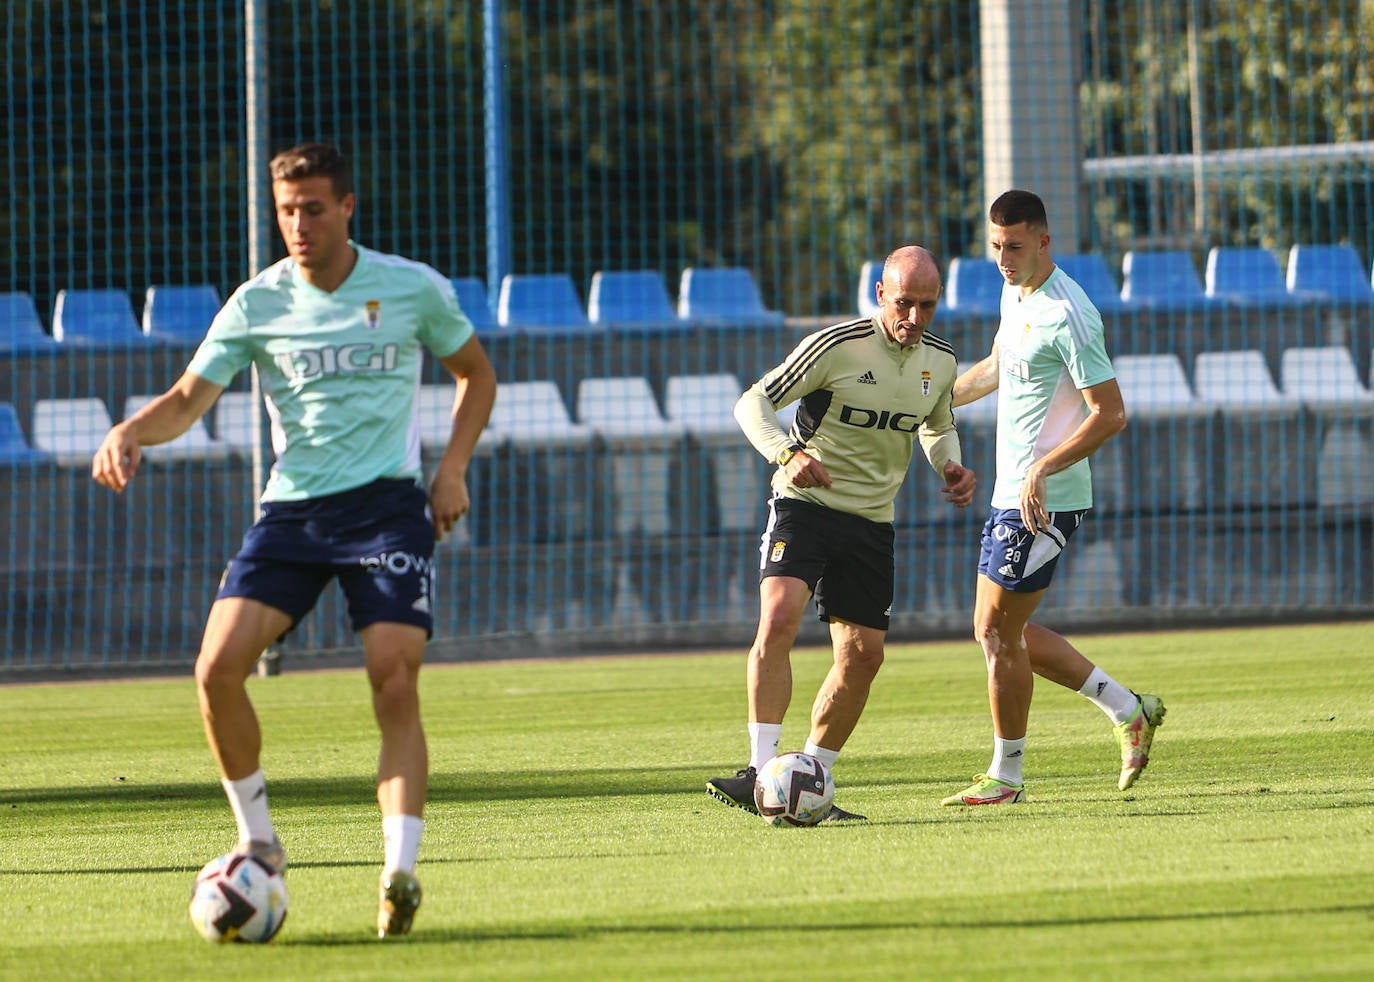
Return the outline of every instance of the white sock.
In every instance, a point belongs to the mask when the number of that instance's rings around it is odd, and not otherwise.
[[[248,777],[235,781],[222,777],[221,782],[236,820],[239,842],[245,844],[251,841],[270,842],[274,839],[274,828],[270,816],[263,772],[260,768]]]
[[[748,727],[751,749],[750,766],[758,770],[776,755],[780,740],[782,725],[750,721]]]
[[[1126,722],[1134,713],[1139,702],[1137,695],[1106,674],[1100,667],[1094,667],[1088,678],[1078,692],[1097,706],[1116,724]]]
[[[827,769],[833,771],[834,765],[841,751],[823,748],[812,742],[808,741],[804,749],[805,753],[818,759],[824,764]]]
[[[423,818],[403,814],[383,816],[382,823],[384,842],[384,872],[391,872],[397,870],[412,872],[415,866],[424,825]]]
[[[989,776],[1011,785],[1023,785],[1023,758],[1026,741],[1025,737],[1015,740],[1006,740],[994,737],[994,752],[992,762],[987,772]]]

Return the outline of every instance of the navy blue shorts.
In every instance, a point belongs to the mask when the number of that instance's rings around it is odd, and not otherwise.
[[[885,631],[889,628],[895,581],[894,530],[892,523],[881,523],[804,501],[775,496],[769,501],[770,517],[761,542],[761,577],[784,576],[802,579],[813,591],[820,620],[829,622],[833,618]]]
[[[1036,592],[1048,588],[1062,551],[1087,514],[1087,510],[1050,513],[1050,527],[1033,536],[1023,523],[1019,509],[993,509],[983,529],[978,573],[984,575],[1008,591],[1024,593]]]
[[[337,576],[346,598],[354,631],[379,622],[414,624],[432,635],[434,591],[434,531],[426,493],[415,481],[404,479],[380,479],[362,487],[314,499],[263,503],[263,515],[245,534],[240,552],[227,565],[217,598],[246,597],[286,612],[295,625],[312,609],[328,582]]]

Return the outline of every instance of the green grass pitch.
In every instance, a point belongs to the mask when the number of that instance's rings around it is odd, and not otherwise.
[[[744,978],[1288,979],[1374,978],[1374,625],[1369,623],[1078,637],[1079,646],[1127,685],[1163,695],[1170,711],[1148,768],[1131,792],[1116,791],[1117,753],[1107,719],[1078,695],[1038,684],[1027,756],[1027,804],[976,810],[941,809],[937,802],[987,766],[991,740],[981,654],[971,641],[892,646],[864,718],[836,768],[840,802],[871,817],[865,824],[779,830],[705,796],[704,780],[740,767],[746,755],[743,652],[428,667],[421,683],[434,772],[419,870],[427,897],[410,938],[381,944],[373,935],[381,842],[372,785],[376,738],[363,671],[294,672],[249,683],[265,729],[265,764],[275,819],[291,854],[289,920],[272,945],[209,946],[194,933],[185,912],[194,871],[233,843],[233,822],[204,743],[191,678],[0,687],[0,979],[549,979]],[[828,663],[828,651],[795,653],[796,694],[783,749],[800,749],[811,696]]]

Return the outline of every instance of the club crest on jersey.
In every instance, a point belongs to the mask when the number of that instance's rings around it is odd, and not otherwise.
[[[368,300],[365,304],[365,315],[368,328],[375,330],[380,326],[380,315],[381,305],[379,300]]]
[[[921,373],[921,391],[923,396],[928,396],[930,392],[931,382],[931,372],[924,369]]]
[[[769,561],[775,563],[782,560],[786,546],[786,543],[782,541],[776,541],[772,548]]]

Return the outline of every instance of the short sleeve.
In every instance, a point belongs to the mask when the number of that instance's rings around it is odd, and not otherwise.
[[[188,367],[189,371],[218,386],[227,386],[236,374],[253,362],[253,351],[241,292],[235,294],[216,315]]]
[[[1081,320],[1077,330],[1070,328],[1061,335],[1062,353],[1067,370],[1076,388],[1081,390],[1114,378],[1115,372],[1105,346],[1103,323],[1100,316],[1094,308],[1084,312],[1080,307],[1078,313]]]
[[[421,291],[419,339],[436,357],[443,358],[452,354],[464,345],[475,333],[472,323],[462,310],[451,282],[434,270],[426,267],[424,271],[424,286]]]

